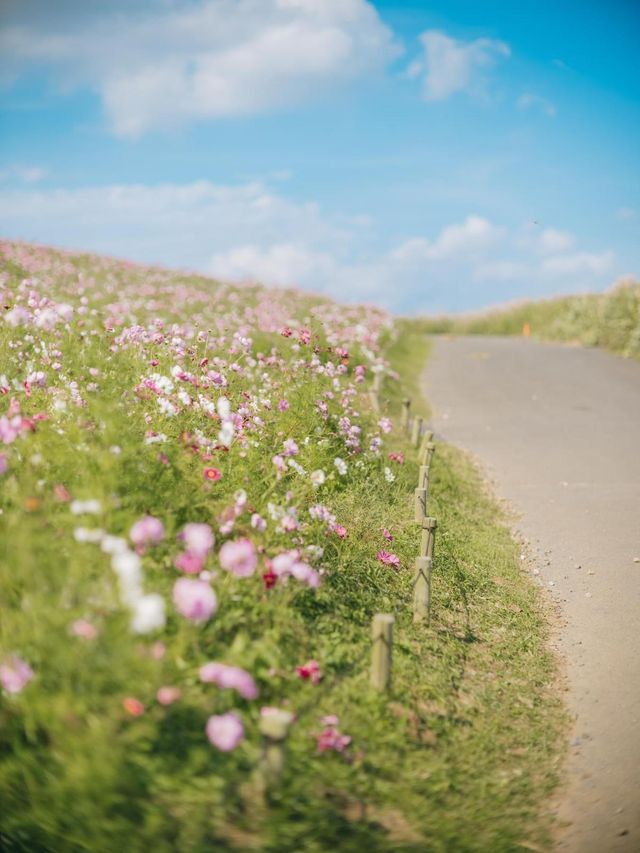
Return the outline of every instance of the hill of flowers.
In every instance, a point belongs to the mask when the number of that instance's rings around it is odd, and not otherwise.
[[[298,710],[315,704],[314,691],[349,664],[354,631],[367,630],[371,595],[393,589],[397,578],[392,532],[377,525],[364,533],[349,529],[349,501],[355,487],[379,496],[409,487],[396,481],[404,457],[395,448],[391,421],[373,412],[366,392],[375,372],[389,372],[381,347],[393,332],[391,317],[376,308],[342,306],[295,291],[226,286],[203,278],[4,241],[0,245],[0,486],[1,492],[0,795],[6,808],[0,831],[9,850],[144,849],[152,837],[157,849],[192,849],[227,838],[241,812],[259,807],[249,786],[260,752],[259,720],[267,714],[292,720],[292,752],[306,772],[333,753],[351,756],[358,739],[333,713],[312,713],[298,720]]]

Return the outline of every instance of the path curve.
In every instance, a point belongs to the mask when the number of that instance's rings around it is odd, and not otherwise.
[[[576,723],[570,737],[567,781],[560,792],[557,809],[560,827],[556,850],[566,853],[629,853],[640,850],[640,561],[640,512],[640,365],[602,352],[513,338],[435,338],[433,355],[425,372],[425,389],[433,410],[433,427],[441,437],[472,452],[480,460],[500,497],[506,499],[520,516],[517,527],[538,552],[539,578],[557,599],[564,617],[557,644],[566,661],[569,681],[568,705]]]

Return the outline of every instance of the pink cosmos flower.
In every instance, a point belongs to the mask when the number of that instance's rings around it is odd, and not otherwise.
[[[283,446],[283,450],[282,455],[285,457],[292,457],[296,456],[299,452],[299,448],[297,444],[294,439],[290,438],[284,441]]]
[[[238,577],[247,577],[253,574],[257,565],[257,557],[254,545],[248,538],[226,542],[219,551],[219,560],[222,567],[231,572]]]
[[[400,565],[400,560],[398,556],[384,550],[380,550],[376,556],[377,560],[387,565],[390,565],[396,567]]]
[[[385,539],[389,542],[392,542],[394,537],[393,536],[388,529],[384,528],[382,530],[382,534]]]
[[[336,727],[337,723],[337,718],[333,717],[326,717],[325,719],[330,719],[335,720],[335,723],[326,724],[322,732],[316,736],[318,752],[323,752],[331,750],[339,752],[343,752],[352,740],[350,736],[342,735]]]
[[[185,544],[187,550],[195,554],[205,558],[213,547],[215,540],[214,535],[209,525],[204,523],[190,523],[186,525],[178,536]]]
[[[12,694],[18,694],[24,687],[34,676],[33,670],[24,660],[19,657],[14,655],[7,662],[0,665],[0,684],[5,691]]]
[[[347,537],[347,529],[343,525],[339,524],[335,524],[333,527],[333,531],[339,538],[344,539]]]
[[[210,716],[206,725],[206,734],[209,742],[219,750],[223,752],[228,752],[234,750],[244,738],[244,728],[241,720],[238,715],[233,712],[224,714]]]
[[[318,684],[322,677],[320,670],[319,663],[315,660],[310,660],[303,665],[296,667],[296,673],[304,680],[309,680],[314,684]]]
[[[72,634],[86,640],[94,640],[97,636],[98,632],[94,625],[86,620],[80,619],[72,623],[71,628]]]
[[[280,412],[283,412],[288,410],[289,408],[289,404],[287,400],[283,398],[278,403],[277,407]]]
[[[205,479],[213,482],[217,482],[221,479],[222,475],[219,469],[211,467],[203,469],[203,475]]]
[[[175,583],[173,589],[173,598],[176,608],[180,614],[194,622],[207,622],[217,610],[217,599],[215,593],[208,583],[198,579],[186,578],[180,578]]]
[[[179,687],[173,686],[162,686],[157,690],[156,698],[159,703],[164,706],[170,705],[181,698],[182,692]]]
[[[388,418],[384,417],[378,421],[378,425],[382,432],[387,433],[391,431],[393,426],[392,421]]]
[[[130,539],[136,547],[142,547],[159,543],[164,537],[165,532],[164,526],[160,520],[154,517],[147,515],[138,520],[132,527],[130,531]]]
[[[130,714],[135,717],[140,716],[144,713],[144,706],[142,702],[135,698],[131,697],[126,697],[122,703],[124,709]]]
[[[174,564],[176,568],[188,574],[199,574],[202,570],[204,565],[205,559],[202,555],[189,551],[186,551],[179,554],[175,559]]]
[[[403,464],[405,460],[404,454],[401,452],[390,452],[388,455],[389,460],[393,461],[399,464]]]
[[[252,700],[256,698],[258,694],[258,690],[253,678],[249,673],[240,668],[216,662],[209,662],[201,667],[199,671],[199,675],[202,682],[207,683],[213,683],[223,689],[234,689],[244,698],[248,700]]]

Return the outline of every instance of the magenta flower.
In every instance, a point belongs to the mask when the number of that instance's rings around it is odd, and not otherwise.
[[[296,673],[304,680],[309,680],[314,684],[318,684],[322,677],[319,664],[316,660],[310,660],[303,665],[296,667]]]
[[[390,565],[396,567],[400,565],[400,560],[398,556],[384,550],[380,550],[376,556],[377,560],[387,565]]]
[[[255,548],[251,540],[246,538],[227,542],[220,549],[219,556],[220,565],[225,569],[231,572],[238,577],[247,577],[253,574],[257,565],[257,557]]]
[[[130,539],[136,547],[142,547],[159,543],[165,536],[164,526],[160,520],[154,517],[147,515],[137,521],[132,527],[130,531]]]
[[[251,675],[243,669],[216,662],[209,662],[200,668],[199,673],[201,681],[205,683],[213,683],[223,689],[234,689],[244,698],[248,700],[256,699],[258,693],[258,689]]]
[[[209,716],[206,726],[206,734],[209,742],[219,750],[223,752],[228,752],[234,750],[244,738],[244,728],[241,720],[237,714],[230,712],[225,714]]]
[[[392,542],[394,537],[393,536],[387,528],[383,528],[382,530],[382,534],[385,539],[389,542]]]
[[[323,752],[331,750],[339,752],[343,752],[352,740],[350,736],[341,734],[337,728],[338,718],[332,715],[322,718],[322,722],[325,727],[321,733],[316,736],[318,752]]]
[[[347,537],[347,529],[342,525],[336,523],[333,527],[333,531],[339,538],[343,539]]]
[[[217,609],[217,599],[215,593],[208,583],[198,579],[180,578],[175,583],[173,589],[173,598],[176,608],[180,614],[194,622],[207,622]]]
[[[23,689],[25,685],[31,681],[34,676],[33,670],[24,660],[15,655],[10,658],[8,662],[0,665],[0,684],[6,692],[13,694],[17,694]]]
[[[215,540],[214,535],[209,525],[204,523],[188,523],[177,537],[184,542],[187,550],[195,554],[205,558],[213,547]]]
[[[186,551],[178,555],[175,559],[174,564],[176,568],[188,574],[199,574],[203,568],[205,560],[203,556],[190,551]]]

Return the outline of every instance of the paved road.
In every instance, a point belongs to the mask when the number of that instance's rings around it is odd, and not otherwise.
[[[633,560],[640,557],[640,365],[602,352],[518,339],[479,338],[437,339],[424,379],[437,434],[475,454],[492,480],[498,495],[510,502],[520,518],[516,526],[538,551],[539,578],[559,602],[563,615],[558,645],[567,662],[570,709],[575,718],[568,764],[568,782],[562,789],[557,810],[562,826],[556,848],[563,853],[640,852],[640,563]]]

